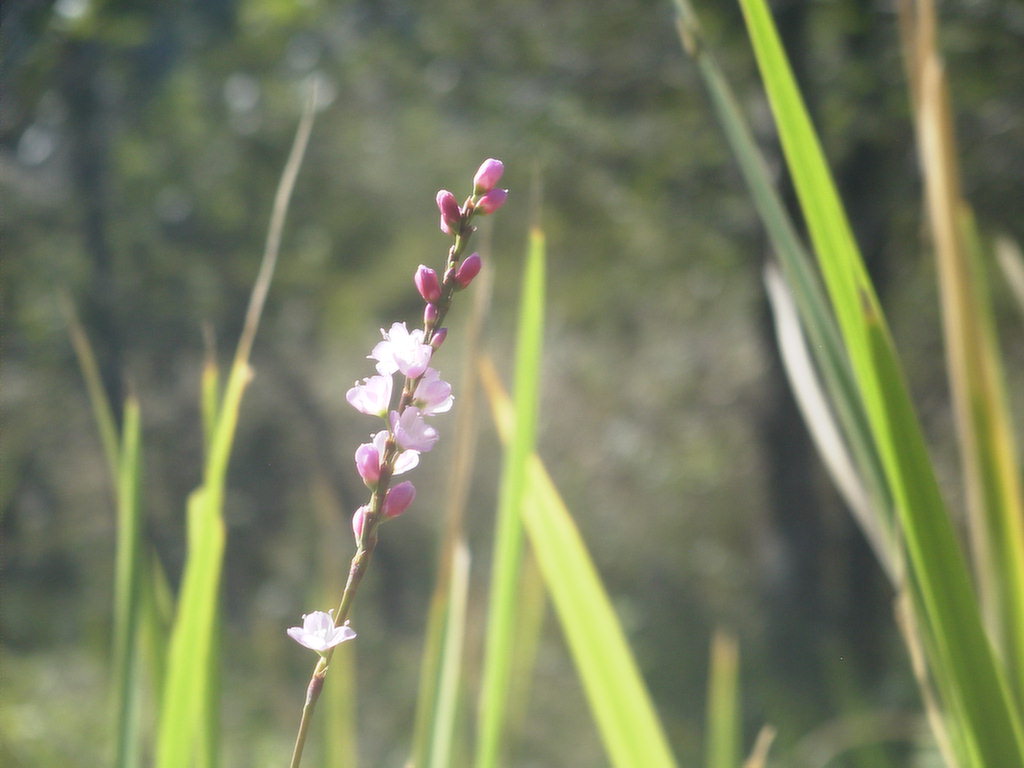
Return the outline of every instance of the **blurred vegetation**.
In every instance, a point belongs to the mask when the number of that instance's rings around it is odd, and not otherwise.
[[[827,749],[871,717],[916,736],[920,708],[881,573],[819,466],[782,378],[761,286],[764,237],[692,66],[678,45],[670,3],[390,2],[24,0],[4,3],[0,128],[3,246],[2,451],[2,571],[0,759],[10,766],[92,766],[109,760],[107,696],[114,531],[112,488],[57,299],[69,291],[95,344],[110,399],[138,396],[146,451],[144,513],[163,563],[176,584],[183,559],[184,499],[200,478],[203,439],[197,397],[207,329],[223,352],[234,348],[260,255],[274,190],[310,76],[319,82],[320,113],[295,193],[277,274],[252,360],[256,375],[244,405],[228,482],[224,605],[226,766],[282,765],[287,758],[308,664],[283,635],[352,550],[344,520],[333,550],[317,538],[363,500],[350,456],[366,428],[343,399],[381,325],[420,313],[410,277],[417,263],[439,264],[446,241],[436,233],[435,190],[464,182],[484,156],[502,157],[514,198],[484,234],[497,280],[486,346],[507,374],[531,184],[540,177],[551,274],[539,446],[613,595],[681,762],[700,760],[709,639],[716,626],[727,626],[740,640],[745,745],[767,719],[778,728],[777,751]],[[922,235],[921,192],[894,14],[889,6],[846,0],[812,4],[777,3],[777,17],[908,368],[942,478],[957,478],[931,259]],[[943,44],[957,117],[965,190],[982,232],[1024,241],[1024,13],[1014,0],[981,0],[943,8]],[[406,755],[442,499],[445,445],[420,474],[416,510],[387,533],[359,604],[360,749],[367,765],[399,765]],[[552,625],[538,654],[539,673],[513,754],[515,765],[598,765],[602,753],[557,629]],[[697,9],[766,146],[775,148],[738,7],[708,3]],[[475,595],[484,595],[494,502],[496,438],[487,431],[469,517]],[[1008,291],[993,281],[1016,414],[1024,413],[1024,337]],[[854,749],[831,765],[907,765],[906,742],[892,726],[894,747]],[[480,615],[471,615],[470,668],[478,667]],[[459,349],[449,342],[443,367],[454,375]],[[952,480],[943,489],[951,500],[963,494]],[[455,308],[451,341],[464,319]]]

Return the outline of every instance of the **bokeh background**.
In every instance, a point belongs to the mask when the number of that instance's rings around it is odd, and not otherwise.
[[[370,427],[343,401],[382,325],[419,318],[412,270],[444,259],[433,194],[442,186],[464,196],[481,159],[503,158],[511,200],[480,232],[495,288],[483,346],[508,375],[522,253],[535,208],[548,235],[550,277],[540,447],[613,596],[679,758],[692,766],[701,754],[709,636],[723,626],[740,638],[747,744],[765,721],[777,726],[779,765],[795,765],[822,744],[836,749],[857,717],[871,717],[912,739],[920,706],[880,572],[820,466],[790,396],[776,354],[761,279],[766,241],[692,65],[679,46],[670,2],[316,0],[14,0],[4,3],[0,127],[3,251],[0,663],[0,758],[6,766],[96,766],[109,762],[107,694],[114,536],[111,487],[58,298],[70,294],[96,347],[110,398],[139,395],[144,421],[147,532],[175,584],[183,559],[184,499],[200,478],[198,387],[207,330],[225,363],[235,343],[260,255],[274,190],[311,77],[319,85],[319,114],[286,227],[282,256],[253,356],[256,377],[246,397],[229,479],[224,646],[225,766],[280,766],[287,758],[311,661],[284,635],[352,555],[346,520],[365,495],[350,458]],[[961,494],[945,383],[933,267],[923,233],[919,182],[893,3],[853,0],[776,2],[777,17],[893,328],[951,502]],[[387,529],[357,608],[360,750],[367,766],[401,765],[407,753],[451,441],[423,458],[414,510]],[[1024,240],[1024,8],[1014,0],[940,3],[968,199],[985,233]],[[510,766],[599,766],[605,762],[556,622],[549,615],[523,726],[510,742]],[[473,568],[469,675],[477,670],[499,455],[492,428],[483,415],[469,520]],[[697,9],[768,153],[778,154],[737,5],[700,2]],[[995,271],[995,298],[1016,412],[1024,413],[1024,327]],[[829,766],[908,766],[917,759],[905,742],[847,750]],[[457,381],[469,301],[456,306],[439,367]]]

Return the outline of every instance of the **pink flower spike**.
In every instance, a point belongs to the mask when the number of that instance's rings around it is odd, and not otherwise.
[[[420,409],[422,414],[429,415],[450,411],[454,399],[451,393],[451,385],[440,378],[440,373],[432,368],[428,368],[418,384],[413,396],[413,404]]]
[[[430,344],[435,351],[440,348],[447,336],[448,330],[446,327],[442,327],[435,332],[431,339]]]
[[[439,437],[437,431],[426,423],[419,408],[410,405],[400,415],[395,411],[391,411],[390,416],[391,429],[400,448],[422,452],[428,452],[437,441]]]
[[[508,194],[508,189],[495,188],[485,193],[476,204],[476,210],[482,214],[489,214],[493,213],[497,210],[506,202]]]
[[[493,189],[502,176],[504,168],[503,163],[499,160],[491,158],[484,161],[479,168],[474,178],[474,194],[482,194]]]
[[[369,511],[369,507],[365,505],[358,508],[354,514],[352,521],[353,531],[357,545],[361,538],[366,516]]]
[[[409,332],[404,323],[395,322],[389,331],[381,330],[384,340],[375,346],[369,357],[378,361],[376,368],[381,375],[389,375],[397,371],[410,378],[418,378],[428,366],[433,349],[423,342],[424,330],[418,329]]]
[[[402,514],[411,504],[415,497],[416,493],[415,488],[411,482],[405,481],[394,486],[388,491],[383,504],[383,513],[386,518],[393,518]]]
[[[478,253],[474,252],[463,260],[459,266],[454,277],[456,282],[460,288],[466,288],[479,272],[482,266],[482,260]]]
[[[346,624],[339,626],[335,625],[331,612],[314,611],[303,616],[303,626],[287,628],[287,634],[298,643],[322,655],[341,643],[356,637],[356,633]]]
[[[365,485],[371,489],[375,488],[379,479],[380,473],[380,453],[377,448],[373,443],[363,443],[355,450],[355,462],[357,470]]]
[[[369,377],[348,390],[346,394],[347,401],[358,411],[367,415],[385,417],[389,408],[392,395],[393,381],[391,373]]]
[[[462,213],[457,200],[451,192],[442,189],[438,191],[436,198],[436,202],[441,215],[440,229],[446,234],[454,235],[458,233],[461,228],[462,222]]]

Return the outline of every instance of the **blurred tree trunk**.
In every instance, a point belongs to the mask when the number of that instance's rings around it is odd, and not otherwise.
[[[74,191],[72,197],[80,207],[83,249],[91,265],[85,296],[81,298],[83,319],[94,346],[103,383],[115,415],[119,419],[123,394],[122,367],[123,339],[118,316],[119,297],[109,233],[109,127],[106,123],[100,89],[100,64],[104,55],[101,43],[73,38],[67,41],[60,53],[58,86],[67,111],[71,182]]]

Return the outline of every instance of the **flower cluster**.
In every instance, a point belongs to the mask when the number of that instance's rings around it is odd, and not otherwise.
[[[454,400],[451,386],[430,363],[448,334],[442,324],[456,292],[468,287],[481,268],[482,262],[478,252],[462,257],[474,228],[471,222],[475,216],[493,213],[505,203],[509,191],[496,187],[505,169],[500,160],[488,159],[480,166],[474,178],[473,192],[461,206],[451,192],[442,189],[436,195],[441,231],[453,238],[442,273],[420,264],[412,279],[425,304],[422,329],[409,330],[405,323],[394,322],[388,330],[381,329],[382,340],[374,346],[368,358],[375,361],[376,374],[357,382],[346,393],[347,402],[361,413],[381,419],[381,428],[355,450],[356,470],[371,493],[368,503],[357,508],[352,520],[358,555],[374,549],[378,524],[402,514],[411,505],[417,490],[408,480],[391,486],[392,479],[417,467],[420,455],[432,449],[440,437],[432,422],[434,416],[450,411]],[[396,398],[395,375],[405,377]],[[342,623],[347,616],[338,615],[335,620]],[[358,580],[351,582],[353,590],[358,584]]]

